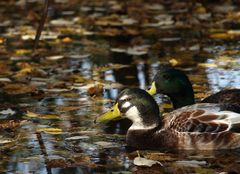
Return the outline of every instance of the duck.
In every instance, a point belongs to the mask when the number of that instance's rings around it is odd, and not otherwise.
[[[161,117],[158,105],[152,96],[146,90],[135,88],[127,88],[120,93],[111,109],[94,120],[95,123],[100,123],[111,120],[126,118],[132,121],[132,124],[128,130],[126,136],[126,141],[127,147],[132,147],[141,150],[210,150],[233,149],[240,148],[240,114],[226,110],[225,105],[210,103],[200,103],[180,108],[173,111]]]
[[[184,106],[195,104],[194,93],[191,82],[190,81],[186,74],[182,71],[171,67],[161,67],[154,77],[150,88],[147,90],[149,94],[153,95],[159,93],[166,95],[169,97],[173,105],[174,110],[175,109],[180,108]],[[204,103],[216,103],[231,104],[235,106],[233,111],[240,113],[240,89],[225,89],[209,96],[199,102]]]

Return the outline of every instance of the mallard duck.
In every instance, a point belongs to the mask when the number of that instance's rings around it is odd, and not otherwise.
[[[124,89],[119,95],[113,107],[106,113],[95,119],[95,123],[122,118],[129,118],[133,123],[127,132],[126,139],[127,145],[139,149],[162,149],[175,150],[179,149],[192,150],[205,150],[228,149],[240,148],[240,114],[229,111],[225,111],[224,105],[218,104],[205,104],[207,103],[196,104],[178,109],[170,113],[163,117],[159,115],[159,109],[157,104],[152,96],[144,90],[140,89]]]
[[[154,78],[150,88],[148,91],[151,95],[153,95],[157,93],[161,93],[166,95],[169,96],[175,110],[176,109],[185,106],[190,105],[195,103],[194,96],[194,94],[191,82],[185,74],[185,73],[180,70],[168,67],[164,67],[159,70],[156,74]],[[235,104],[236,108],[237,107],[240,113],[240,89],[227,89],[222,91],[221,91],[210,96],[206,98],[201,101],[203,103],[224,103]]]

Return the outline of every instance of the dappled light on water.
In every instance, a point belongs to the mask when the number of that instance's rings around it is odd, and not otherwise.
[[[121,1],[117,0],[109,1],[95,1],[76,0],[72,1],[58,0],[51,5],[49,15],[38,46],[32,55],[32,51],[37,23],[43,4],[39,1],[20,1],[0,2],[0,65],[0,173],[127,173],[144,173],[157,171],[164,173],[201,173],[240,172],[239,166],[240,156],[240,151],[198,152],[180,152],[172,153],[164,151],[140,151],[140,156],[160,162],[150,168],[135,165],[133,159],[138,155],[135,150],[126,148],[125,137],[126,131],[131,124],[128,120],[114,121],[104,124],[94,125],[93,120],[112,106],[119,92],[126,87],[148,88],[159,67],[163,65],[170,65],[182,70],[188,75],[193,85],[195,96],[198,101],[213,93],[226,88],[240,88],[239,19],[238,5],[234,1],[220,2],[204,2],[195,3],[171,1]],[[155,96],[161,111],[168,112],[172,110],[171,102],[166,96],[159,95]]]

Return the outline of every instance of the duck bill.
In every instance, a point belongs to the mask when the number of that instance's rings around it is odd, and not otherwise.
[[[146,91],[151,95],[152,95],[156,94],[157,90],[156,92],[156,87],[155,82],[152,82],[150,89]]]
[[[97,123],[103,122],[111,120],[119,119],[121,118],[121,114],[118,108],[118,103],[116,103],[110,110],[97,118],[96,118],[94,122]]]

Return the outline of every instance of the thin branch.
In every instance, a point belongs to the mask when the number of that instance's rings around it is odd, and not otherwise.
[[[43,11],[42,17],[41,17],[38,28],[36,33],[34,43],[33,52],[34,54],[36,47],[37,49],[38,44],[41,34],[42,31],[44,27],[44,25],[48,15],[48,10],[50,3],[51,5],[52,0],[45,0]]]

